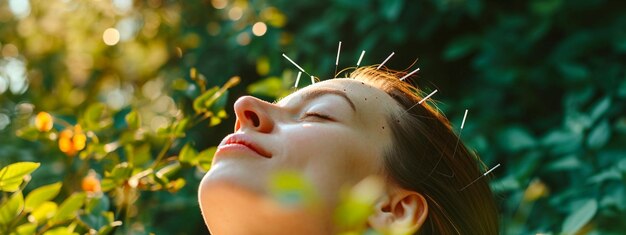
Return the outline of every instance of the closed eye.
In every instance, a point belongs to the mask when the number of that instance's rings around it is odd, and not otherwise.
[[[334,120],[333,118],[327,115],[321,113],[311,112],[307,112],[303,115],[303,119],[306,118],[310,117],[323,119],[326,120]]]

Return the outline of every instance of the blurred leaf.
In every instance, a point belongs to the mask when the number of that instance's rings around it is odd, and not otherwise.
[[[608,141],[610,137],[611,133],[610,124],[609,126],[608,120],[603,120],[594,128],[593,128],[589,134],[587,141],[588,146],[592,149],[598,149],[604,146]]]
[[[36,234],[37,224],[33,223],[27,223],[21,225],[16,228],[17,235],[29,235]]]
[[[57,227],[49,230],[42,234],[45,235],[78,235],[78,233],[74,232],[74,229],[70,227],[65,227],[61,226],[63,227]]]
[[[7,225],[13,221],[24,209],[24,200],[23,196],[21,192],[16,192],[7,200],[0,206],[0,225]]]
[[[215,99],[217,99],[216,95],[219,90],[217,86],[210,89],[203,93],[194,100],[193,105],[194,110],[198,113],[200,113],[206,111],[210,106]],[[206,105],[209,104],[208,106]]]
[[[83,116],[83,120],[85,124],[84,128],[88,130],[100,130],[107,127],[112,124],[112,120],[108,113],[107,106],[103,103],[94,103],[89,105],[85,112]]]
[[[23,181],[24,177],[32,172],[37,169],[40,165],[40,163],[30,162],[18,162],[6,166],[0,169],[0,190],[10,192],[14,192],[18,190]]]
[[[584,164],[575,156],[577,155],[568,155],[558,159],[557,160],[546,165],[545,169],[549,171],[559,171],[570,170],[574,170],[582,166]]]
[[[74,193],[67,198],[59,207],[57,213],[51,220],[53,223],[57,223],[62,222],[66,220],[74,218],[77,214],[79,209],[83,206],[86,198],[86,194],[82,192],[80,193]]]
[[[274,98],[281,97],[288,91],[283,87],[283,83],[281,78],[277,77],[268,77],[268,78],[258,81],[248,86],[247,91],[249,93],[257,96],[274,97]],[[306,76],[302,76],[301,81],[305,80]]]
[[[525,149],[531,148],[536,145],[534,137],[530,133],[529,131],[521,127],[517,126],[513,126],[505,129],[505,130],[499,133],[498,141],[501,147],[506,150],[510,152],[516,152]]]
[[[449,61],[458,59],[467,55],[471,53],[477,49],[480,45],[481,39],[477,36],[473,35],[471,36],[467,36],[460,38],[456,39],[449,44],[446,48],[443,54],[443,58]]]
[[[32,125],[28,125],[30,126],[26,126],[16,131],[16,136],[31,141],[36,141],[39,137],[41,132],[34,126]]]
[[[600,101],[596,104],[595,104],[590,113],[591,120],[594,121],[598,119],[604,115],[607,112],[611,105],[611,98],[607,96],[608,97],[605,97]]]
[[[571,213],[565,220],[562,225],[562,230],[561,228],[563,234],[574,234],[577,232],[594,217],[598,208],[597,201],[593,199],[589,199],[577,210]]]
[[[581,143],[583,139],[582,136],[568,131],[562,130],[557,129],[550,132],[545,136],[541,139],[541,143],[545,146],[549,148],[550,151],[554,154],[565,154],[570,153],[581,147]]]
[[[199,163],[198,161],[198,166],[203,172],[207,172],[210,169],[214,155],[217,149],[217,147],[210,147],[200,152],[197,156]]]
[[[47,201],[39,205],[39,207],[35,208],[30,214],[36,223],[41,224],[53,217],[56,213],[58,209],[58,208],[57,204],[53,202]]]
[[[562,4],[562,0],[533,0],[530,5],[531,7],[532,12],[541,15],[549,15],[556,11],[561,5]]]
[[[271,176],[269,189],[273,199],[282,205],[289,206],[296,206],[305,207],[313,204],[317,200],[313,185],[305,179],[301,173],[297,172],[280,171]]]
[[[39,187],[30,192],[26,197],[25,204],[25,211],[31,211],[38,207],[43,203],[52,199],[56,197],[60,191],[62,183],[60,182],[55,183]]]
[[[387,21],[396,21],[399,16],[404,4],[404,0],[386,0],[380,2],[383,3],[379,6],[381,6],[380,10],[383,16],[385,17]]]
[[[270,69],[270,62],[268,58],[266,57],[261,57],[257,59],[256,67],[257,73],[261,76],[265,76],[269,73]]]
[[[135,110],[130,111],[125,117],[125,119],[130,129],[137,129],[141,127],[141,121],[139,113]]]
[[[193,165],[197,165],[198,161],[198,157],[197,159],[198,154],[196,150],[188,143],[181,149],[179,156],[179,160],[180,162],[189,164]]]
[[[158,170],[155,175],[159,178],[162,179],[168,179],[180,171],[181,167],[181,165],[177,162],[175,162]]]

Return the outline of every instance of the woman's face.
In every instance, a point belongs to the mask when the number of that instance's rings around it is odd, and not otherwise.
[[[206,222],[213,229],[210,210],[222,207],[222,213],[232,203],[236,201],[233,196],[223,197],[216,195],[220,188],[232,187],[251,195],[267,198],[270,194],[268,187],[272,175],[282,171],[299,172],[303,178],[312,184],[324,210],[329,213],[336,207],[341,188],[353,185],[367,176],[376,174],[381,175],[383,170],[382,156],[384,149],[391,145],[391,134],[386,117],[400,108],[394,100],[381,90],[363,82],[351,79],[333,79],[314,84],[299,90],[276,103],[268,103],[249,96],[238,99],[234,106],[237,119],[234,133],[228,136],[221,142],[215,155],[211,169],[203,179],[200,189],[200,201]]]

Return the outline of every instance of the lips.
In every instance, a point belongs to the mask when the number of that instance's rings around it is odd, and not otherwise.
[[[258,145],[248,136],[244,134],[239,133],[235,133],[226,137],[222,142],[219,147],[220,148],[224,148],[230,146],[240,145],[244,146],[248,148],[259,155],[266,158],[271,158],[272,154]]]

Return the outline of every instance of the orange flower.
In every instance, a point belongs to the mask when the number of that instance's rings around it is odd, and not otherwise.
[[[46,112],[39,112],[36,116],[35,121],[35,125],[37,129],[41,132],[46,132],[51,130],[53,126],[53,120],[52,116],[48,113]]]
[[[74,126],[74,130],[70,129],[66,129],[60,132],[59,137],[59,149],[63,152],[70,156],[74,155],[79,151],[85,148],[86,139],[86,135],[82,131],[81,125]]]
[[[89,193],[97,193],[101,192],[101,186],[99,178],[98,178],[96,173],[92,170],[90,170],[87,176],[86,176],[82,179],[81,186],[82,190],[83,190]]]

